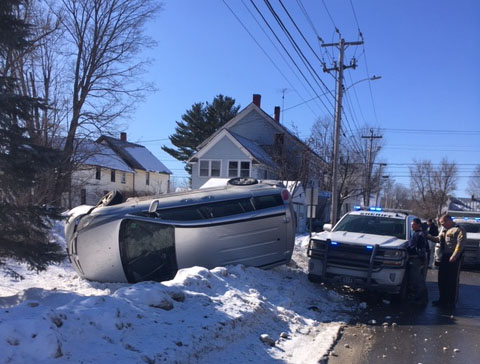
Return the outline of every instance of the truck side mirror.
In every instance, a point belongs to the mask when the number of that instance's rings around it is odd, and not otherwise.
[[[332,224],[324,224],[323,226],[323,230],[329,232],[332,230]]]

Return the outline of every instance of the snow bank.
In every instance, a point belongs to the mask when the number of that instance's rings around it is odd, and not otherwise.
[[[78,277],[67,263],[52,267],[38,275],[27,271],[24,266],[10,262],[8,267],[20,273],[25,279],[18,281],[6,276],[0,277],[0,362],[23,363],[31,362],[52,363],[80,362],[85,363],[241,363],[250,361],[258,363],[317,363],[332,345],[342,324],[347,318],[352,305],[345,297],[309,282],[305,274],[306,266],[305,248],[308,237],[297,237],[293,261],[290,265],[267,270],[239,266],[221,267],[209,270],[199,267],[180,270],[173,280],[161,283],[145,282],[134,284],[107,284],[86,281]],[[62,239],[57,228],[57,238]]]

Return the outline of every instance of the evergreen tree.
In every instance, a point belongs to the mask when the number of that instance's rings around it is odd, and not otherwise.
[[[38,206],[39,201],[35,201],[35,187],[42,182],[42,177],[51,174],[58,157],[57,152],[37,146],[27,137],[23,126],[25,121],[32,117],[32,110],[45,107],[40,99],[20,95],[17,83],[11,72],[11,62],[16,53],[26,50],[31,44],[28,39],[30,27],[15,16],[16,12],[23,4],[21,0],[1,0],[0,5],[0,265],[4,257],[12,257],[25,262],[33,269],[42,270],[51,262],[61,261],[64,257],[58,245],[49,243],[48,234],[48,212]]]
[[[175,133],[169,137],[170,141],[177,148],[171,148],[164,145],[162,149],[178,160],[186,162],[192,155],[198,151],[197,147],[206,139],[231,119],[236,116],[241,106],[235,106],[235,101],[233,98],[219,94],[214,99],[211,104],[207,102],[205,103],[196,103],[181,116],[182,120],[181,122],[176,121]],[[191,169],[190,165],[186,164],[185,169],[191,175]]]

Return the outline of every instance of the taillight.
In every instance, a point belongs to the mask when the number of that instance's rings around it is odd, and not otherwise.
[[[290,197],[290,194],[288,190],[287,189],[283,189],[281,193],[282,198],[284,201],[288,201]]]

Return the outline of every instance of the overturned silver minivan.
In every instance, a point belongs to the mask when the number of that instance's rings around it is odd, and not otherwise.
[[[107,194],[96,207],[89,208],[86,213],[70,217],[65,227],[68,255],[73,266],[80,276],[86,279],[105,282],[138,282],[147,280],[160,281],[173,279],[178,269],[194,266],[202,266],[210,269],[219,266],[234,264],[267,268],[288,263],[292,255],[295,237],[295,218],[288,191],[283,185],[277,183],[259,182],[255,179],[234,178],[224,187],[205,189],[145,198],[131,198],[121,204],[116,193]]]

